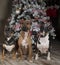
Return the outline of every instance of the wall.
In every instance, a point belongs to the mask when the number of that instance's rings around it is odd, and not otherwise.
[[[0,0],[0,43],[4,42],[4,27],[7,22],[6,20],[10,14],[11,10],[11,8],[12,0]]]

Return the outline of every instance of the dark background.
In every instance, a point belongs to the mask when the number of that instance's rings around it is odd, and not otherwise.
[[[0,0],[0,43],[3,43],[4,39],[4,27],[7,23],[7,19],[10,15],[12,7],[12,0]],[[60,40],[60,7],[58,10],[58,14],[57,21],[55,22],[57,25],[56,36],[57,34],[56,39],[59,40]],[[60,0],[46,0],[47,6],[54,4],[56,4],[60,6]]]

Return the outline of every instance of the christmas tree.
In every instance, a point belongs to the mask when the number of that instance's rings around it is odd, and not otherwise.
[[[50,18],[47,16],[46,11],[46,6],[45,8],[46,4],[43,0],[13,0],[12,11],[11,15],[8,19],[8,23],[5,27],[4,33],[5,35],[5,37],[10,36],[12,32],[14,40],[17,40],[19,38],[21,29],[21,24],[26,20],[30,20],[31,22],[31,27],[30,31],[31,31],[33,35],[35,32],[38,33],[42,32],[43,28],[46,32],[51,33],[51,35],[54,37],[55,37],[55,34],[53,34],[52,33],[54,33],[54,28],[53,28],[51,23],[50,22]]]

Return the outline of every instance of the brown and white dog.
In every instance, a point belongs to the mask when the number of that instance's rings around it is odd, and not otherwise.
[[[21,59],[23,59],[23,52],[24,54],[23,50],[25,51],[26,48],[28,51],[28,60],[31,61],[32,59],[32,42],[30,33],[29,29],[30,31],[30,25],[31,27],[30,22],[30,20],[26,20],[23,24],[22,27],[22,31],[21,29],[19,40],[18,38],[18,43],[19,49],[18,49],[20,53]],[[23,49],[22,51],[23,46],[25,49]]]

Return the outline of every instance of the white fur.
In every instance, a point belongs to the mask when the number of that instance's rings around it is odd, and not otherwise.
[[[25,46],[26,49],[28,44],[26,41],[28,34],[28,32],[25,32],[25,34],[24,38],[22,42],[22,46]]]
[[[37,44],[38,49],[42,52],[40,53],[46,53],[48,51],[49,45],[49,33],[44,37],[40,38],[40,40],[39,40],[41,44]]]
[[[12,46],[4,44],[3,43],[3,47],[8,51],[11,52],[12,50],[15,46],[16,45],[10,45]]]
[[[35,59],[36,60],[38,60],[39,56],[38,58],[38,54],[36,54]]]
[[[51,60],[50,55],[50,51],[49,53],[48,51],[47,60]]]

